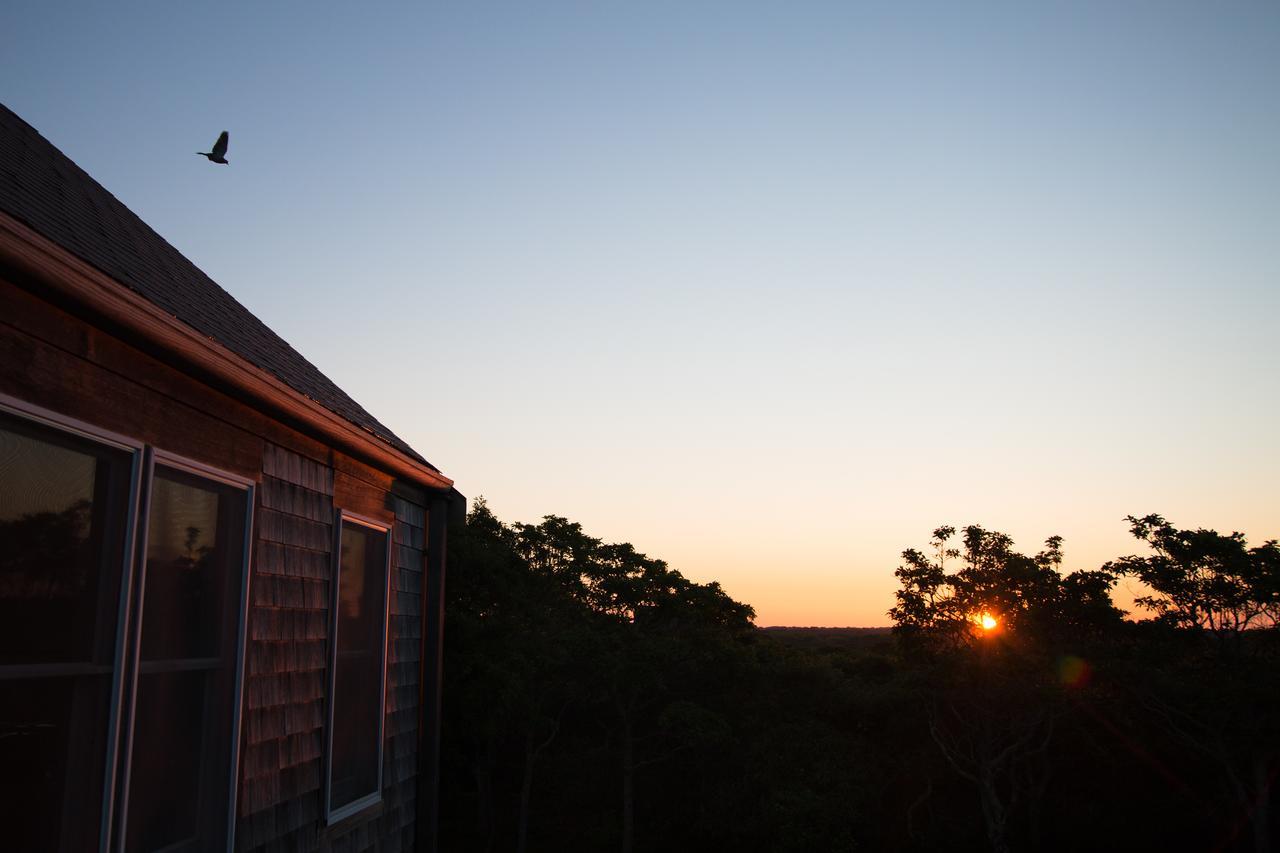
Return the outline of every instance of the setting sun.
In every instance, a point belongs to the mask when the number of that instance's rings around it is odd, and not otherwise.
[[[979,615],[977,620],[979,625],[986,631],[990,631],[994,629],[998,626],[999,622],[991,613],[984,612]]]

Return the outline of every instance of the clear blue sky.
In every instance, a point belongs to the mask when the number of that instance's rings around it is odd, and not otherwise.
[[[922,545],[935,525],[977,523],[1010,532],[1029,551],[1054,532],[1065,536],[1069,568],[1087,568],[1132,549],[1122,516],[1160,511],[1180,525],[1241,529],[1257,541],[1280,533],[1280,4],[1112,3],[828,3],[76,4],[9,2],[0,13],[0,97],[405,439],[509,521],[563,513],[608,540],[624,540],[757,606],[763,624],[884,624],[900,549]],[[229,168],[193,156],[230,130]]]

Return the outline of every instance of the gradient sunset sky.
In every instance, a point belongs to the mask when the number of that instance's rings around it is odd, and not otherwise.
[[[323,4],[13,3],[0,10],[0,98],[425,456],[510,522],[563,514],[608,541],[624,541],[757,607],[760,625],[886,625],[900,550],[924,545],[936,525],[977,523],[1010,533],[1029,552],[1054,533],[1064,535],[1069,570],[1137,551],[1123,516],[1159,512],[1179,525],[1244,531],[1257,545],[1280,530],[1280,3],[1019,3],[691,2]],[[196,157],[229,129],[229,168]]]

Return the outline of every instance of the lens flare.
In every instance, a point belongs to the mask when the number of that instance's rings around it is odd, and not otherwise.
[[[1058,670],[1059,680],[1065,686],[1073,688],[1081,688],[1088,684],[1091,676],[1092,670],[1088,662],[1078,656],[1066,655],[1059,659]]]

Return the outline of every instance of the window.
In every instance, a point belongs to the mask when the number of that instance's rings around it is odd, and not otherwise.
[[[98,848],[104,829],[104,799],[113,760],[120,680],[118,663],[122,592],[129,549],[131,508],[140,464],[140,448],[20,417],[0,406],[0,769],[0,813],[8,850],[77,850]]]
[[[166,851],[229,849],[233,814],[252,483],[0,396],[0,769],[0,812],[7,849]]]
[[[390,531],[386,526],[340,513],[337,525],[337,569],[331,601],[330,693],[330,716],[328,730],[327,814],[330,824],[379,801],[381,784],[387,621],[387,593],[390,564]]]
[[[248,505],[245,486],[157,462],[151,482],[144,567],[141,577],[141,620],[128,781],[125,851],[206,849],[211,841],[226,839],[233,793],[227,782],[233,774],[243,595]]]

